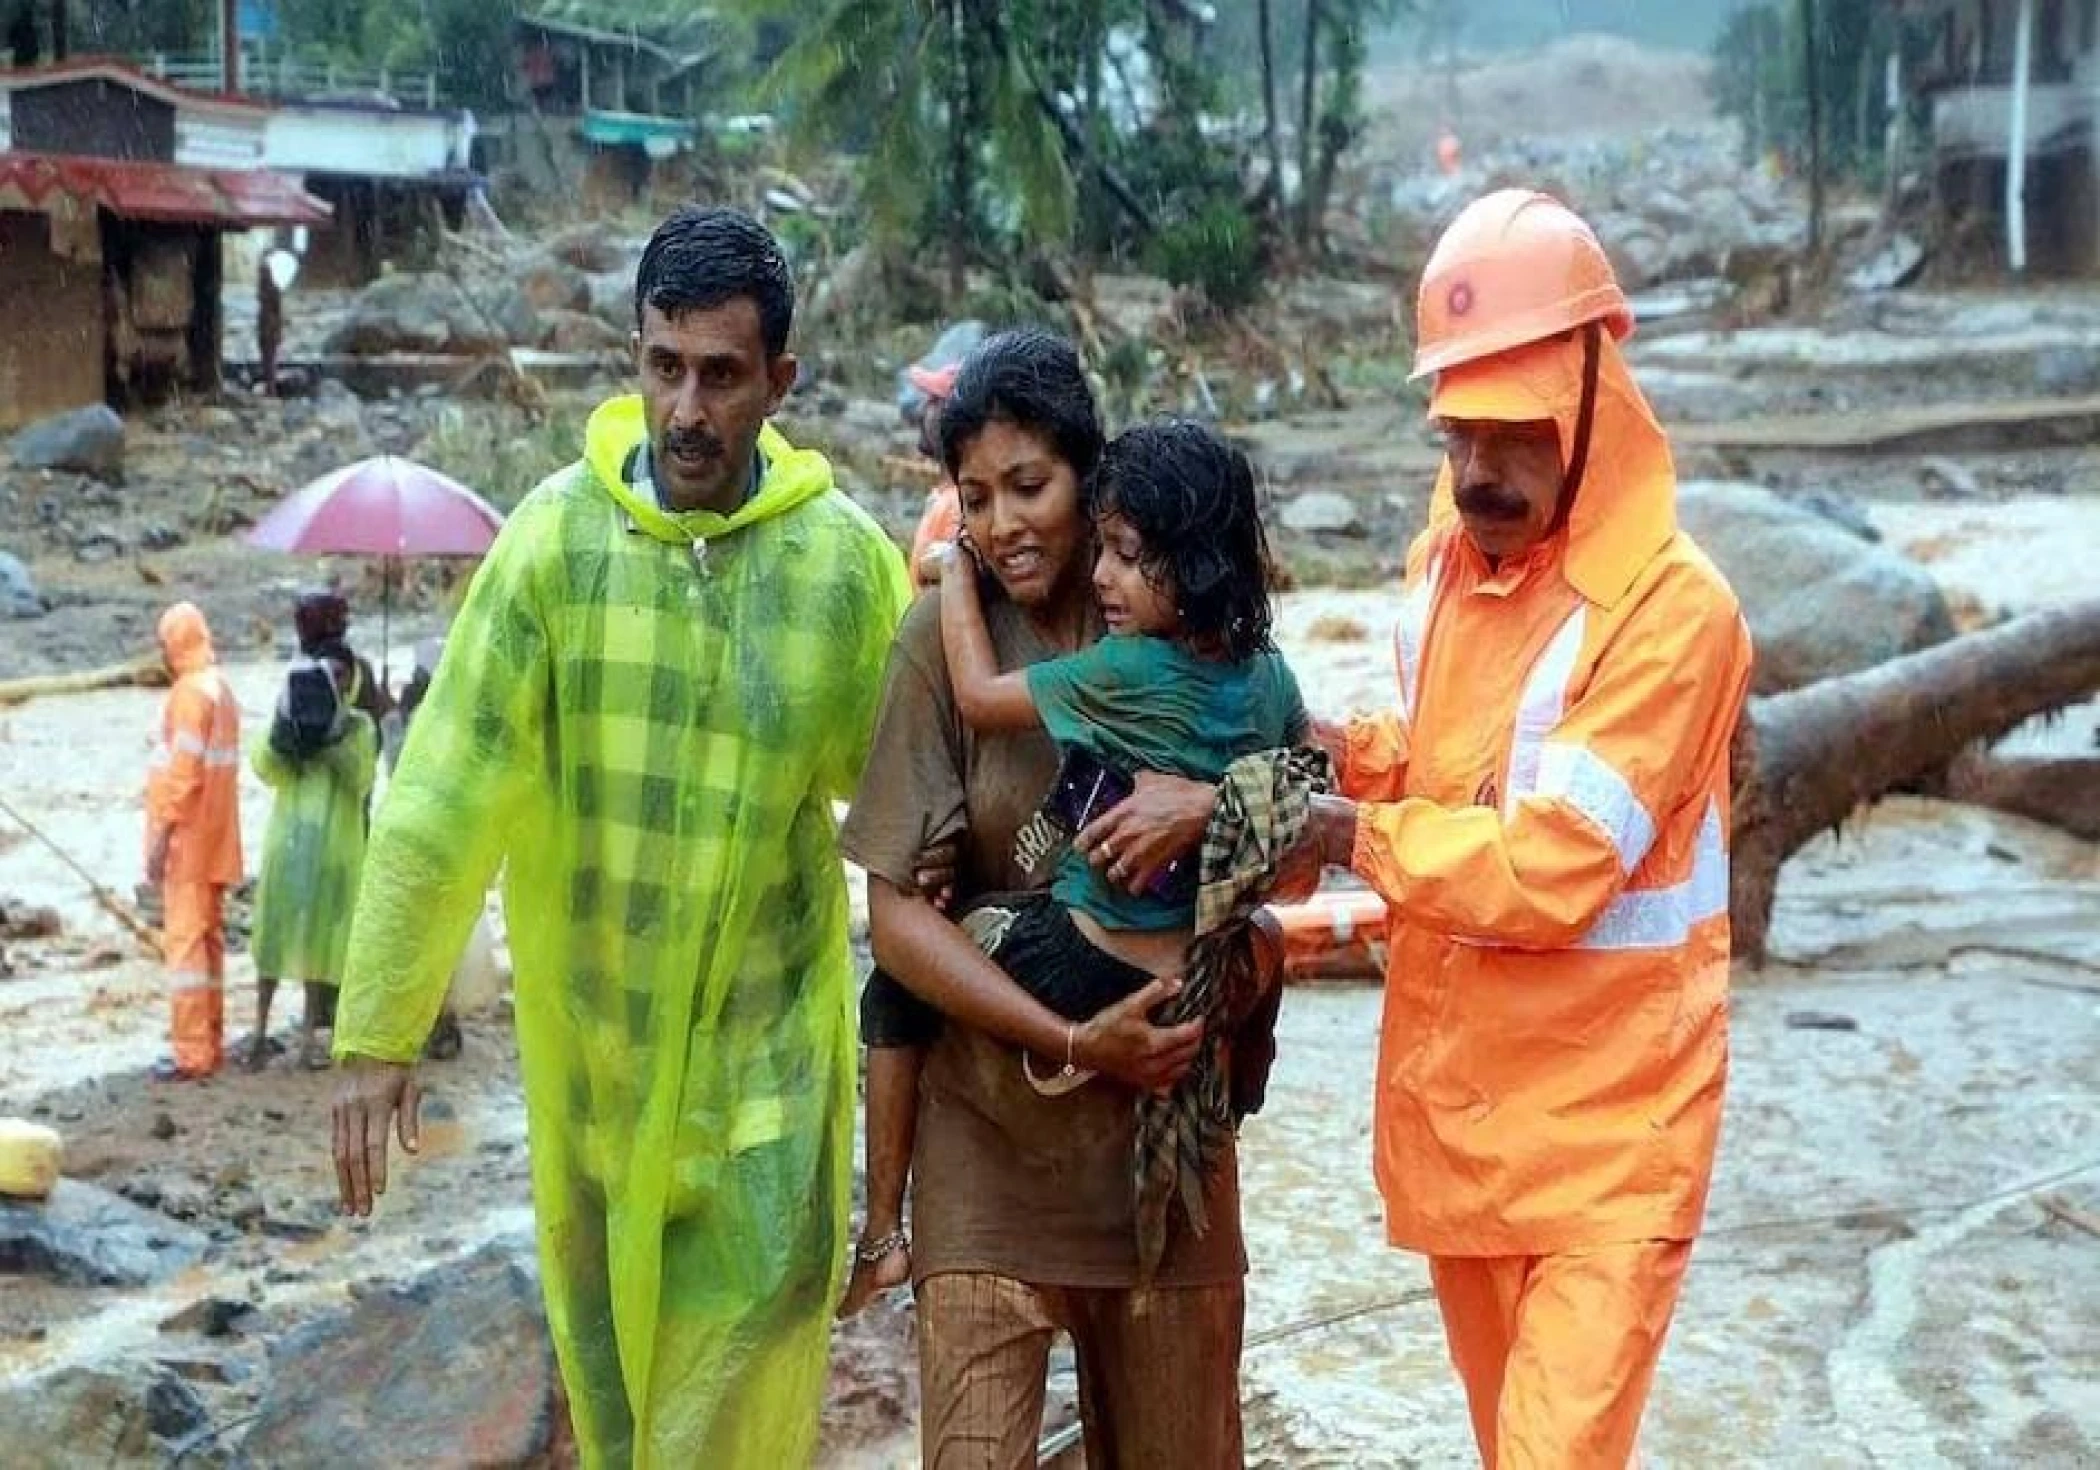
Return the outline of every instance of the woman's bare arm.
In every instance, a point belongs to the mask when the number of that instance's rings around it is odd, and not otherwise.
[[[1043,723],[1029,691],[1025,672],[1001,673],[982,607],[975,559],[964,548],[951,549],[942,568],[940,619],[945,656],[959,714],[972,729],[983,733],[1040,729]]]

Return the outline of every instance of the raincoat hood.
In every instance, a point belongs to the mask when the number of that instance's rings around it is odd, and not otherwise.
[[[1676,531],[1674,466],[1666,436],[1634,380],[1615,339],[1599,331],[1597,388],[1587,459],[1567,522],[1566,577],[1588,601],[1606,608],[1614,607]],[[1558,430],[1564,471],[1579,433],[1585,333],[1575,331],[1439,372],[1429,408],[1431,418],[1500,421],[1554,421]],[[1439,474],[1429,514],[1432,532],[1442,532],[1457,523],[1452,473],[1447,459]]]
[[[157,636],[164,655],[173,673],[178,677],[196,672],[216,663],[211,635],[203,614],[194,604],[186,601],[174,604],[162,614],[157,627]]]
[[[647,443],[648,433],[643,400],[637,394],[610,399],[592,413],[586,428],[585,457],[594,477],[643,531],[657,539],[680,544],[715,538],[788,511],[831,489],[833,483],[828,461],[816,451],[795,449],[769,422],[762,426],[756,448],[765,460],[765,475],[757,492],[727,517],[710,511],[669,512],[627,479],[637,449]]]

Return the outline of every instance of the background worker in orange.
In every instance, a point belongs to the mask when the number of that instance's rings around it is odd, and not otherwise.
[[[1750,642],[1733,593],[1674,520],[1675,477],[1667,441],[1618,352],[1633,318],[1594,235],[1572,212],[1544,195],[1501,190],[1462,211],[1434,251],[1420,288],[1417,375],[1436,375],[1430,411],[1448,446],[1428,529],[1412,549],[1396,643],[1397,707],[1330,731],[1345,796],[1320,799],[1313,826],[1326,860],[1357,871],[1387,902],[1391,931],[1373,1153],[1392,1243],[1427,1254],[1453,1360],[1465,1384],[1477,1443],[1489,1470],[1626,1466],[1710,1183],[1726,1069],[1728,752],[1750,677]]]
[[[241,751],[238,708],[231,689],[216,663],[210,632],[201,611],[186,601],[167,608],[158,623],[158,643],[175,682],[165,701],[147,784],[146,878],[162,890],[164,963],[172,1004],[172,1057],[155,1066],[160,1080],[190,1080],[215,1074],[223,1061],[224,892],[244,877],[238,810],[238,776]]]
[[[941,553],[958,538],[962,525],[959,491],[943,465],[941,481],[930,490],[915,530],[908,558],[915,588],[924,589],[939,586]],[[907,369],[907,377],[924,399],[919,418],[920,452],[939,463],[936,437],[939,417],[953,393],[960,368],[960,361],[936,368],[915,365]]]

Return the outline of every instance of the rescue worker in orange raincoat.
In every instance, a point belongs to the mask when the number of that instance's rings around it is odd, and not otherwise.
[[[915,587],[923,590],[940,585],[940,553],[958,538],[962,525],[959,491],[944,471],[942,480],[930,491],[915,529],[908,560]],[[920,450],[938,463],[935,437],[940,413],[953,394],[960,367],[960,360],[935,368],[913,365],[906,375],[924,399],[919,418]]]
[[[180,601],[163,612],[157,631],[162,655],[175,681],[165,702],[147,782],[146,878],[160,888],[163,912],[163,956],[172,1006],[172,1057],[156,1065],[154,1075],[161,1080],[194,1080],[215,1074],[223,1062],[224,893],[244,877],[238,806],[238,775],[242,755],[237,702],[216,661],[210,631],[199,608]]]
[[[1729,750],[1750,677],[1750,638],[1730,587],[1675,522],[1675,477],[1668,442],[1619,353],[1633,317],[1594,234],[1569,209],[1545,195],[1509,190],[1486,195],[1458,215],[1434,251],[1420,286],[1417,375],[1435,375],[1429,411],[1447,446],[1428,528],[1411,549],[1395,645],[1399,693],[1392,710],[1324,731],[1338,759],[1342,795],[1318,799],[1312,827],[1327,862],[1352,868],[1386,901],[1391,929],[1374,1124],[1374,1162],[1392,1244],[1425,1254],[1483,1463],[1491,1470],[1626,1466],[1709,1189],[1727,1061]]]

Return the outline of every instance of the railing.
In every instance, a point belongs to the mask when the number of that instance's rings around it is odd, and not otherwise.
[[[242,57],[239,88],[244,94],[290,100],[326,96],[381,96],[435,110],[438,100],[438,79],[435,72],[393,71],[384,67],[374,70],[298,61],[282,57],[259,58],[251,55]],[[138,59],[146,73],[176,86],[211,92],[221,90],[223,69],[217,55],[172,56],[158,53]]]

